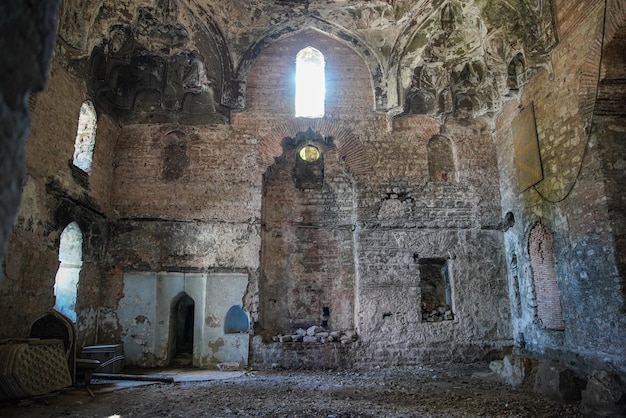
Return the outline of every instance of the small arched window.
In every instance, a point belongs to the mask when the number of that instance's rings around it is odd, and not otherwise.
[[[73,160],[73,164],[84,171],[90,174],[95,143],[97,121],[97,117],[94,105],[91,101],[87,101],[81,106],[75,143]]]
[[[325,84],[325,62],[323,54],[318,50],[312,47],[308,47],[301,50],[296,57],[296,76],[295,117],[319,118],[324,116]]]
[[[54,293],[55,295],[55,309],[75,322],[76,318],[75,306],[80,272],[82,265],[82,250],[83,238],[80,228],[76,222],[72,222],[61,232],[59,251],[59,258],[60,264],[55,279]]]

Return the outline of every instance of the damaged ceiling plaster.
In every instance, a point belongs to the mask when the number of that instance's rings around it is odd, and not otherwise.
[[[74,71],[87,78],[89,91],[98,106],[120,123],[177,122],[189,124],[227,123],[231,109],[244,109],[247,72],[257,56],[267,47],[280,39],[312,27],[350,46],[365,60],[371,73],[376,109],[393,117],[403,114],[426,114],[436,118],[449,115],[473,117],[491,116],[500,108],[501,98],[516,90],[537,70],[548,66],[547,54],[557,43],[551,2],[522,0],[448,0],[326,1],[159,0],[155,3],[144,1],[64,1],[60,15],[58,56],[62,57]]]

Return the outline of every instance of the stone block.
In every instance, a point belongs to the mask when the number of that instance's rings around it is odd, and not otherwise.
[[[552,399],[563,402],[571,402],[581,400],[581,392],[585,384],[584,380],[579,378],[574,372],[561,364],[557,362],[541,362],[537,369],[534,388],[535,392]]]
[[[586,388],[582,392],[581,409],[585,416],[593,418],[606,417],[622,417],[626,416],[626,382],[619,375],[605,371],[599,370],[594,370],[589,375]]]
[[[309,336],[313,336],[320,333],[326,331],[322,328],[323,327],[315,326],[316,325],[309,327],[306,332],[306,335]]]
[[[515,387],[522,385],[530,375],[536,365],[536,361],[532,357],[521,355],[506,355],[503,360],[492,361],[489,366],[492,371],[498,375],[508,384]]]

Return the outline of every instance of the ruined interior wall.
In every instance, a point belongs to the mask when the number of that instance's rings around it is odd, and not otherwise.
[[[506,273],[502,250],[502,235],[499,229],[499,196],[496,169],[496,159],[488,124],[476,120],[469,126],[461,121],[450,120],[443,126],[428,117],[412,116],[394,120],[394,132],[365,142],[378,152],[375,170],[378,174],[366,187],[359,188],[357,244],[359,278],[358,283],[358,319],[360,336],[367,341],[367,347],[359,357],[364,364],[374,364],[382,360],[396,365],[409,362],[472,359],[481,358],[511,343],[510,314],[506,289]],[[430,323],[422,316],[419,259],[436,258],[447,260],[452,297],[450,306],[455,319]],[[451,141],[456,167],[456,180],[445,182],[431,181],[428,172],[428,141],[440,131]]]
[[[345,130],[358,139],[349,145],[362,147],[366,169],[355,175],[356,210],[355,253],[355,324],[359,333],[359,342],[350,350],[340,350],[333,360],[327,360],[326,348],[319,348],[319,362],[336,361],[341,365],[345,355],[355,356],[346,363],[363,365],[384,364],[407,364],[425,361],[484,358],[488,353],[511,343],[510,315],[500,225],[499,185],[497,181],[496,156],[488,123],[477,120],[468,121],[451,119],[445,123],[423,116],[402,117],[394,121],[393,132],[388,132],[386,121],[372,110],[372,98],[364,93],[368,76],[362,60],[346,46],[318,34],[307,34],[281,40],[264,51],[250,71],[247,100],[250,110],[233,115],[234,124],[242,127],[255,126],[262,138],[261,143],[277,157],[282,151],[277,143],[293,129],[308,124],[302,121],[290,122],[290,113],[293,93],[287,82],[294,62],[284,59],[295,55],[301,46],[333,45],[327,57],[327,66],[341,65],[340,89],[329,85],[327,92],[327,116],[321,121],[310,121],[309,126],[323,134],[330,129]],[[420,301],[418,259],[424,257],[440,257],[448,260],[452,278],[454,321],[437,323],[423,321]],[[439,183],[429,181],[427,146],[430,139],[441,132],[452,141],[455,165],[454,182]],[[273,343],[261,344],[256,339],[253,345],[253,363],[261,364],[277,357],[281,365],[308,359],[312,350],[290,349],[287,344]],[[335,102],[347,99],[354,111],[344,114],[342,107],[334,108]],[[271,149],[266,138],[272,138],[276,145]]]
[[[37,318],[54,307],[54,285],[58,262],[59,240],[61,232],[72,221],[77,221],[83,234],[83,265],[81,271],[76,310],[78,315],[79,342],[94,341],[95,318],[99,300],[100,279],[106,239],[106,215],[109,205],[112,151],[118,129],[105,115],[99,121],[91,176],[81,173],[71,167],[80,107],[86,99],[84,83],[66,71],[57,63],[52,63],[48,90],[31,97],[32,125],[26,148],[26,176],[21,207],[11,236],[2,286],[2,302],[7,308],[1,334],[7,337],[22,337],[27,335],[30,324]]]
[[[329,330],[344,331],[354,329],[354,288],[355,278],[353,236],[354,223],[353,190],[352,181],[340,165],[336,147],[332,144],[313,143],[321,150],[323,161],[323,186],[318,188],[308,187],[303,189],[296,186],[295,172],[297,145],[285,146],[284,153],[265,174],[263,193],[262,268],[260,280],[260,323],[263,328],[273,331],[273,335],[293,333],[297,329],[325,325]]]
[[[176,125],[127,125],[121,129],[115,153],[112,204],[116,221],[111,227],[103,294],[103,305],[109,312],[99,328],[103,338],[119,340],[121,331],[115,312],[123,292],[122,278],[125,272],[177,272],[238,271],[255,278],[259,263],[260,239],[260,200],[261,174],[254,156],[254,139],[223,125],[192,126]]]
[[[596,129],[592,122],[603,29],[603,2],[589,2],[585,8],[566,2],[556,2],[556,16],[561,42],[551,53],[551,68],[530,79],[521,96],[509,101],[495,123],[501,183],[503,211],[514,214],[515,225],[505,233],[512,299],[515,313],[513,322],[516,342],[534,352],[557,357],[584,371],[589,367],[601,366],[606,360],[623,369],[626,326],[623,314],[624,301],[621,281],[616,265],[614,234],[607,204],[607,191],[602,172],[606,164],[599,150],[612,141],[610,132],[601,131],[590,136],[590,129]],[[565,330],[543,328],[537,316],[537,298],[533,278],[538,272],[534,271],[529,252],[529,231],[539,222],[552,234],[558,288]],[[522,108],[534,104],[544,179],[534,187],[519,194],[513,150],[514,141],[511,124]]]

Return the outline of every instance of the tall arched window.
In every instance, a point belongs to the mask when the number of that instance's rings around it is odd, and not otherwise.
[[[296,82],[295,113],[296,117],[318,118],[324,116],[325,82],[325,62],[323,54],[315,48],[308,47],[301,50],[296,57]]]
[[[97,119],[95,108],[91,101],[85,101],[81,107],[80,111],[76,138],[75,139],[75,147],[73,159],[73,164],[89,174],[91,167],[95,142]]]
[[[56,275],[54,291],[55,297],[55,309],[74,321],[76,321],[76,313],[75,309],[78,283],[80,272],[82,265],[82,244],[83,240],[81,230],[76,222],[71,222],[63,231],[60,238],[59,257],[60,265]]]

